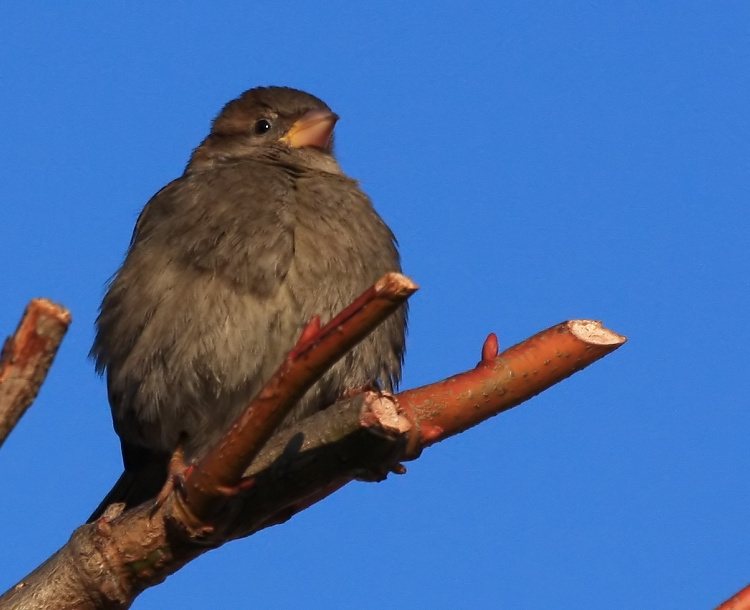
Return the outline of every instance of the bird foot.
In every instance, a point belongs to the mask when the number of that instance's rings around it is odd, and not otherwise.
[[[399,462],[392,467],[390,471],[391,472],[395,474],[400,475],[406,474],[407,470],[405,466],[401,463]]]
[[[218,492],[227,497],[232,497],[246,491],[254,486],[256,481],[255,477],[249,476],[251,477],[243,477],[236,485],[228,486],[217,486],[216,488]]]
[[[180,443],[170,459],[167,477],[165,484],[155,498],[152,514],[156,512],[164,503],[170,494],[176,489],[182,489],[185,481],[195,467],[195,463],[187,464],[184,459],[184,448]]]

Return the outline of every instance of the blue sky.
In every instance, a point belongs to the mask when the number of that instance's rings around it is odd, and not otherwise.
[[[413,298],[404,387],[420,385],[474,366],[486,333],[497,332],[504,347],[567,318],[594,318],[630,338],[621,350],[511,412],[427,451],[404,475],[379,484],[353,484],[285,524],[206,555],[137,600],[136,609],[256,606],[270,608],[584,608],[708,608],[750,582],[748,546],[750,408],[747,389],[750,192],[749,5],[744,2],[535,2],[327,3],[279,2],[45,3],[30,1],[0,8],[0,256],[2,263],[0,334],[11,333],[30,297],[45,296],[69,306],[75,319],[41,395],[0,452],[1,591],[57,549],[94,508],[121,470],[103,384],[86,357],[104,284],[120,263],[139,210],[153,193],[178,175],[223,103],[256,84],[300,87],[322,98],[340,115],[336,147],[341,164],[365,189],[400,240],[405,272],[423,287]]]

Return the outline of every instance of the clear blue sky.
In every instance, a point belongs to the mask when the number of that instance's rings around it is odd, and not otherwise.
[[[750,6],[745,2],[460,2],[402,3],[204,2],[61,3],[27,1],[0,8],[0,258],[2,262],[0,334],[12,332],[28,299],[44,295],[71,308],[75,320],[37,402],[0,451],[1,589],[5,589],[64,543],[102,497],[122,468],[103,386],[86,357],[104,284],[120,263],[138,212],[151,195],[179,173],[223,103],[254,85],[279,84],[307,89],[340,113],[336,147],[343,168],[359,180],[400,240],[405,271],[423,287],[413,299],[404,388],[419,385],[474,366],[486,333],[496,331],[505,347],[567,318],[594,318],[630,338],[625,348],[528,403],[427,451],[404,475],[379,484],[353,484],[287,524],[209,553],[137,600],[136,609],[178,608],[709,608],[750,581],[747,546],[750,505],[750,413],[747,382],[750,198]]]

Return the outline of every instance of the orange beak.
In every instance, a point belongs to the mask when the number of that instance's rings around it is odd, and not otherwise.
[[[313,147],[329,150],[334,127],[339,117],[330,111],[318,110],[310,110],[295,122],[286,134],[279,140],[294,148]]]

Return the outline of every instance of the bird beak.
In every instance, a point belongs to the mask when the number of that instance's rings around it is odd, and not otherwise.
[[[333,129],[339,117],[330,111],[318,110],[310,110],[295,122],[280,141],[294,148],[313,147],[330,150]]]

